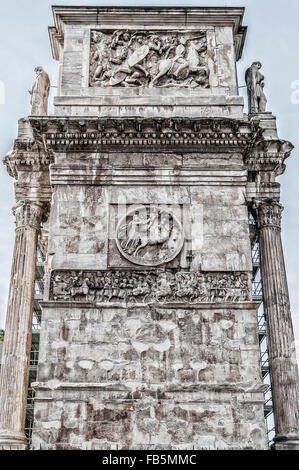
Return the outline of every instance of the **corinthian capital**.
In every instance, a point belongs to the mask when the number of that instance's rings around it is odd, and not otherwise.
[[[41,222],[43,217],[44,211],[44,205],[38,202],[27,200],[21,201],[16,204],[13,209],[13,213],[15,216],[16,229],[19,229],[23,227],[30,227],[39,230]]]
[[[271,201],[260,202],[256,203],[255,208],[256,210],[258,227],[261,229],[265,227],[270,227],[278,229],[282,228],[281,227],[281,219],[283,207],[280,203],[271,200]]]

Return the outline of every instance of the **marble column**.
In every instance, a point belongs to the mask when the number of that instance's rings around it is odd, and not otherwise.
[[[275,449],[280,450],[299,449],[299,392],[298,369],[296,359],[294,334],[293,332],[288,289],[281,237],[281,214],[283,209],[282,205],[276,202],[261,202],[257,207],[257,218],[260,235],[260,251],[264,307],[267,320],[270,374],[276,433],[275,440]]]
[[[18,203],[13,210],[16,221],[16,232],[6,320],[5,333],[2,355],[2,361],[0,375],[0,449],[18,449],[22,450],[27,448],[27,442],[24,432],[29,371],[32,327],[37,240],[43,213],[43,206],[39,203],[26,200]]]

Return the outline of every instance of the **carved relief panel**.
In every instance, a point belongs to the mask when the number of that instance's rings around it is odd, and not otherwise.
[[[228,272],[224,273],[206,272],[190,272],[178,270],[169,270],[157,269],[142,271],[138,270],[90,271],[53,271],[51,275],[51,282],[50,299],[61,301],[102,302],[147,303],[191,303],[212,302],[214,303],[251,301],[251,276],[245,272]]]
[[[209,88],[209,74],[207,64],[207,39],[205,31],[183,32],[108,30],[100,31],[92,29],[91,34],[90,69],[89,86],[108,87],[188,87],[194,88],[199,87]]]
[[[182,225],[176,216],[164,209],[153,206],[141,206],[141,207],[130,210],[119,222],[116,232],[116,243],[119,250],[123,256],[133,263],[140,265],[154,266],[169,262],[177,256],[181,250],[184,242],[184,235]]]
[[[108,266],[114,268],[123,267],[130,267],[137,270],[140,266],[149,267],[162,267],[166,265],[172,268],[187,267],[186,262],[186,252],[189,248],[189,240],[190,218],[189,211],[179,204],[111,204],[109,211],[109,235]]]

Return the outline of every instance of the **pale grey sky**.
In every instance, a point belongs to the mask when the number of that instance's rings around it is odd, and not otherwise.
[[[5,103],[0,102],[0,156],[4,156],[10,148],[16,135],[18,119],[29,114],[30,110],[28,90],[33,82],[35,65],[42,65],[50,74],[52,85],[56,85],[57,75],[57,64],[52,58],[47,29],[48,25],[53,25],[51,5],[144,6],[247,6],[243,23],[249,27],[242,60],[238,63],[239,85],[244,85],[244,71],[255,60],[260,60],[263,65],[262,71],[266,77],[265,90],[268,100],[268,110],[277,116],[280,137],[295,143],[295,148],[287,163],[287,171],[278,179],[282,184],[282,201],[285,206],[283,217],[283,239],[288,276],[293,318],[297,343],[297,355],[299,350],[299,300],[298,277],[299,253],[298,244],[299,222],[298,194],[299,190],[299,158],[298,154],[299,142],[299,104],[292,104],[291,99],[292,90],[291,86],[294,81],[299,80],[299,59],[298,54],[299,34],[298,30],[299,4],[298,0],[271,0],[225,1],[221,0],[187,1],[128,1],[40,0],[11,0],[0,2],[0,101],[3,84],[5,89]],[[13,188],[13,179],[9,177],[4,166],[0,163],[0,258],[1,262],[0,277],[0,328],[4,326],[5,313],[14,238],[14,221],[10,210],[14,203]],[[240,91],[245,97],[245,89],[241,87]],[[52,88],[51,102],[56,88]],[[49,112],[53,112],[52,105]]]

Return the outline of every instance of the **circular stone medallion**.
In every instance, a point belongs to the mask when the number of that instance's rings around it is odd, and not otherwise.
[[[131,210],[121,219],[117,227],[116,234],[116,243],[119,250],[124,257],[135,264],[147,266],[156,266],[173,260],[180,252],[183,246],[184,240],[184,232],[181,224],[175,215],[165,209],[154,206],[142,206]]]

